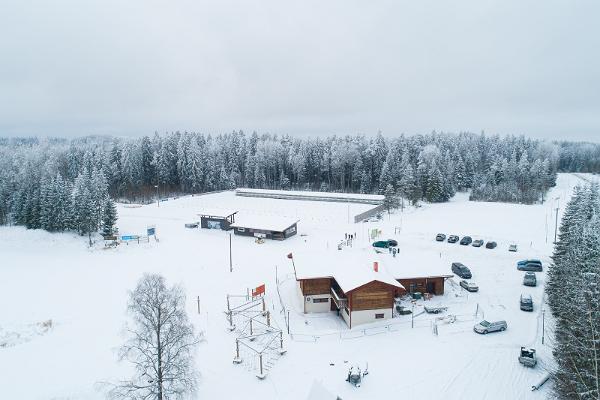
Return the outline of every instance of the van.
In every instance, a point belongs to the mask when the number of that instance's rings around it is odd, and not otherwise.
[[[472,278],[472,275],[470,270],[463,264],[459,262],[453,262],[451,266],[452,272],[458,276],[463,279],[468,279]]]

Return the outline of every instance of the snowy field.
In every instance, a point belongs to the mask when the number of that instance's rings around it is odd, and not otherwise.
[[[307,399],[314,384],[344,399],[375,399],[397,394],[407,398],[422,397],[452,399],[541,399],[547,397],[551,383],[538,392],[529,391],[546,369],[552,368],[550,331],[552,324],[548,311],[545,318],[546,338],[542,345],[543,274],[538,274],[538,287],[522,287],[522,272],[516,271],[515,261],[529,257],[541,258],[547,266],[554,236],[555,216],[553,208],[560,205],[559,219],[574,186],[590,176],[561,173],[545,204],[532,206],[469,202],[467,194],[459,194],[450,202],[407,209],[377,223],[351,224],[352,216],[373,207],[367,205],[236,197],[233,192],[183,198],[139,207],[119,206],[119,233],[144,234],[147,225],[156,225],[159,242],[123,245],[116,249],[88,248],[86,239],[70,234],[54,234],[15,227],[0,227],[0,385],[3,399],[104,399],[99,382],[112,381],[128,375],[129,365],[117,363],[116,350],[121,343],[128,293],[144,272],[160,272],[171,283],[180,283],[186,288],[189,316],[207,339],[198,346],[197,363],[200,376],[198,399],[226,399],[256,397],[267,399]],[[449,307],[448,314],[458,315],[455,323],[438,325],[438,336],[432,333],[432,316],[420,313],[424,302],[416,305],[413,329],[410,315],[350,329],[334,314],[302,315],[292,275],[292,267],[285,255],[292,252],[303,256],[303,262],[318,262],[317,255],[327,251],[334,258],[344,233],[357,233],[354,246],[341,252],[372,252],[366,230],[376,227],[382,230],[383,237],[399,240],[400,256],[388,262],[422,262],[424,270],[436,263],[446,264],[450,274],[450,262],[459,261],[470,267],[480,292],[466,295],[448,281],[445,294],[431,300]],[[247,289],[265,282],[267,304],[275,316],[275,323],[285,330],[281,301],[275,289],[276,267],[281,281],[281,300],[290,311],[292,336],[283,335],[288,352],[273,365],[264,381],[256,379],[250,362],[233,365],[235,334],[228,331],[225,316],[226,294],[245,294]],[[184,228],[184,223],[197,221],[203,208],[235,209],[256,217],[280,216],[300,219],[297,235],[285,241],[256,244],[251,237],[232,236],[233,272],[229,271],[229,238],[226,232]],[[435,242],[437,232],[499,242],[495,250]],[[474,334],[471,327],[482,316],[507,320],[508,331],[484,336]],[[349,365],[368,363],[370,373],[358,389],[344,382]],[[526,369],[516,361],[520,345],[536,347],[540,362],[536,369]],[[534,300],[534,313],[519,311],[519,293],[531,293]],[[517,254],[506,251],[510,242],[519,245]],[[200,315],[197,311],[196,296],[200,297]]]

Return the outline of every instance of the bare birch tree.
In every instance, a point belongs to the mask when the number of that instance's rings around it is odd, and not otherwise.
[[[193,358],[194,348],[199,341],[185,311],[185,297],[183,289],[177,285],[167,287],[164,277],[154,274],[147,274],[142,277],[134,291],[130,293],[128,311],[132,318],[132,325],[126,328],[129,338],[120,350],[119,358],[133,363],[135,371],[134,376],[129,380],[118,382],[109,392],[109,397],[115,399],[146,399],[151,400],[182,399],[195,391],[197,381]]]

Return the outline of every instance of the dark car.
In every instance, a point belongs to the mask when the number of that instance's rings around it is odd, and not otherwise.
[[[453,273],[463,279],[468,279],[472,278],[472,276],[471,272],[468,267],[467,267],[463,264],[459,262],[453,262],[451,268]]]
[[[542,265],[542,262],[538,259],[524,259],[526,260],[521,260],[517,262],[518,265],[533,264],[537,264]]]
[[[517,264],[517,269],[520,271],[543,272],[543,268],[541,264],[535,263],[518,264],[520,263]]]
[[[465,236],[461,239],[460,244],[463,245],[468,245],[472,243],[472,238],[469,236]]]
[[[479,247],[483,246],[484,242],[483,240],[475,240],[474,242],[473,240],[472,246],[475,247]]]
[[[531,295],[527,294],[521,294],[520,301],[520,309],[523,311],[529,311],[529,312],[533,311],[533,301]]]
[[[436,241],[443,242],[445,239],[446,241],[446,235],[441,233],[440,233],[436,235]]]
[[[459,237],[456,235],[450,235],[448,238],[448,243],[455,243],[459,241]]]
[[[497,244],[495,241],[488,241],[486,244],[486,248],[488,249],[492,249],[496,248]]]
[[[523,283],[524,284],[522,285],[535,287],[537,285],[537,281],[536,277],[535,272],[526,272],[524,276]]]
[[[388,239],[388,246],[390,247],[394,247],[398,246],[398,242],[396,240],[392,239]]]

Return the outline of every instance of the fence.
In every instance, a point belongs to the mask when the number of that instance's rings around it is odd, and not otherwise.
[[[354,218],[354,222],[356,223],[360,222],[365,219],[375,215],[382,212],[387,209],[386,208],[383,204],[375,207],[360,214],[355,215]]]

